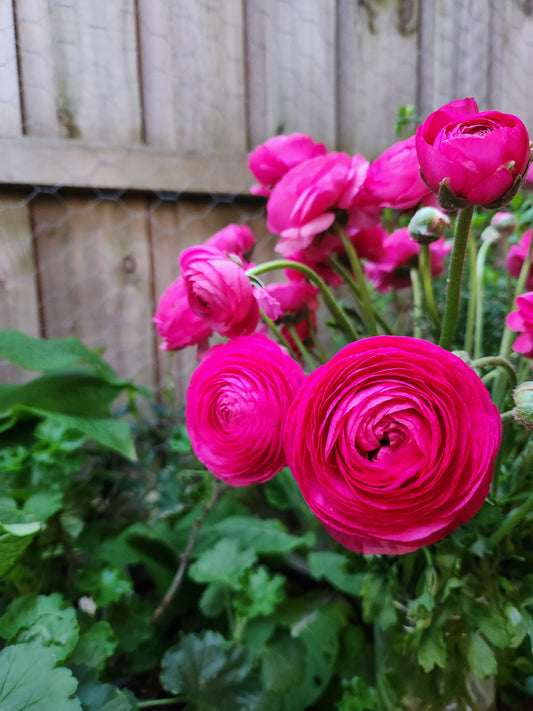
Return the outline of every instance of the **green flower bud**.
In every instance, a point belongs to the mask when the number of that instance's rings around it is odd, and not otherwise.
[[[533,381],[527,381],[522,383],[514,390],[513,395],[515,406],[513,413],[516,420],[528,429],[533,431]]]
[[[444,213],[438,209],[433,207],[424,207],[417,211],[411,220],[408,226],[408,230],[412,239],[420,244],[430,244],[443,237],[447,229],[451,228],[451,223],[449,217]]]

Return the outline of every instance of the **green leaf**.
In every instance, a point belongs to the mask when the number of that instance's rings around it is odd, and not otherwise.
[[[308,557],[311,574],[316,580],[325,579],[341,591],[353,596],[360,596],[361,590],[365,573],[349,573],[346,569],[349,561],[343,554],[334,552],[311,552]]]
[[[103,669],[106,660],[112,656],[117,646],[117,641],[113,629],[109,623],[103,620],[99,620],[88,629],[81,634],[76,645],[68,659],[69,666],[76,665],[84,665],[99,670]]]
[[[138,707],[136,700],[130,692],[123,692],[113,685],[99,682],[95,670],[82,667],[74,667],[74,672],[79,682],[77,696],[81,702],[83,711],[135,711]]]
[[[33,711],[49,709],[56,711],[83,711],[79,699],[73,698],[78,683],[67,668],[55,668],[57,659],[50,649],[23,644],[5,647],[0,653],[0,708],[4,711]]]
[[[270,642],[262,657],[261,678],[265,689],[280,694],[287,692],[290,688],[303,682],[306,668],[306,647],[302,640],[293,638],[287,633]]]
[[[394,603],[390,582],[382,576],[368,572],[365,576],[361,590],[363,601],[363,617],[366,622],[376,621],[383,630],[387,629],[396,623],[397,619],[397,614]]]
[[[69,605],[58,592],[50,595],[43,595],[27,594],[15,599],[8,607],[4,615],[0,619],[0,634],[9,644],[19,644],[24,643],[49,648],[54,654],[57,660],[61,661],[67,657],[74,648],[78,640],[79,629],[74,608]]]
[[[314,544],[314,537],[312,532],[300,537],[290,534],[280,521],[273,519],[261,519],[249,516],[230,516],[209,527],[200,539],[198,550],[202,550],[222,537],[241,542],[246,541],[246,547],[253,550],[257,553],[286,553],[298,547],[308,548]]]
[[[228,596],[228,587],[225,583],[215,582],[208,585],[203,592],[200,598],[199,604],[199,608],[203,615],[207,617],[216,617],[223,613],[226,607],[226,603]]]
[[[498,666],[496,658],[492,649],[480,633],[476,631],[469,637],[467,651],[467,658],[474,674],[480,678],[485,678],[497,673]]]
[[[237,614],[244,618],[251,619],[272,614],[285,597],[284,593],[285,577],[279,574],[271,576],[266,566],[260,566],[256,569],[250,570],[242,585],[242,590],[234,597],[233,604]]]
[[[132,580],[125,570],[115,567],[104,567],[86,566],[80,570],[76,580],[76,586],[82,595],[91,596],[98,607],[105,607],[110,603],[118,600],[132,591],[133,587]]]
[[[189,568],[189,575],[195,581],[200,583],[223,582],[235,589],[240,588],[239,579],[243,573],[255,563],[256,555],[254,551],[248,548],[243,550],[233,539],[224,538],[216,543],[214,547],[204,552]]]
[[[361,677],[355,676],[350,680],[349,685],[339,703],[338,711],[372,711],[378,708],[378,698],[376,689],[365,682]]]
[[[442,629],[433,625],[423,632],[422,637],[418,646],[418,661],[426,673],[429,672],[437,665],[441,668],[445,668],[447,650],[443,635]]]
[[[40,524],[36,523],[0,524],[0,576],[8,571],[22,555],[32,540],[35,532],[40,529]]]
[[[200,635],[190,634],[184,636],[178,644],[167,650],[162,659],[161,683],[166,690],[175,695],[181,695],[201,709],[210,709],[218,711],[251,711],[258,706],[258,686],[255,679],[249,678],[252,666],[252,657],[242,645],[227,642],[218,632],[206,631]]]

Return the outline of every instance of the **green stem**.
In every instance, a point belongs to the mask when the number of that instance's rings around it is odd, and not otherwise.
[[[514,408],[512,409],[507,411],[503,413],[501,413],[501,416],[502,424],[506,424],[510,422],[514,422],[515,420]]]
[[[251,276],[255,276],[267,272],[279,269],[291,269],[302,273],[315,285],[319,288],[326,306],[339,326],[352,341],[358,340],[359,337],[352,324],[331,293],[324,281],[320,278],[318,274],[305,265],[295,261],[281,259],[267,262],[248,269],[246,273]]]
[[[433,288],[433,281],[431,275],[431,268],[430,245],[420,245],[419,260],[419,270],[421,278],[425,301],[427,306],[429,317],[435,329],[440,332],[441,322],[435,302]]]
[[[469,283],[469,296],[467,312],[467,317],[465,331],[465,343],[464,348],[467,353],[472,353],[474,340],[474,332],[476,311],[478,296],[476,262],[477,256],[475,239],[469,238],[468,243]]]
[[[483,342],[483,317],[484,295],[484,275],[486,259],[489,249],[501,236],[496,230],[492,230],[487,237],[483,241],[478,252],[476,263],[476,282],[477,286],[476,305],[474,351],[473,353],[475,359],[481,357]]]
[[[413,318],[414,322],[413,334],[415,338],[421,338],[422,336],[421,322],[422,312],[422,294],[418,270],[413,267],[410,271],[410,276],[412,285],[414,308]]]
[[[489,538],[489,542],[493,546],[500,542],[504,538],[533,510],[533,491],[526,499],[523,504],[505,519],[501,525]]]
[[[480,368],[488,366],[500,367],[506,370],[509,379],[513,388],[517,386],[517,374],[515,369],[511,363],[507,359],[496,356],[493,357],[490,356],[484,357],[473,360],[471,364],[473,368]]]
[[[450,263],[445,312],[439,344],[441,347],[449,350],[452,346],[457,327],[460,299],[462,277],[470,227],[474,210],[474,205],[468,205],[460,211],[456,223],[454,245]]]
[[[294,326],[292,325],[288,325],[289,331],[296,345],[302,356],[311,370],[311,371],[315,369],[315,363],[308,350],[299,336]]]
[[[343,229],[334,222],[334,226],[335,231],[339,237],[348,257],[353,272],[361,306],[363,319],[367,328],[369,335],[378,335],[377,325],[374,315],[374,311],[369,291],[367,286],[363,268],[356,250]]]
[[[137,701],[137,708],[151,708],[161,706],[169,706],[178,704],[182,704],[186,701],[185,697],[181,696],[181,697],[170,698],[154,700],[142,701]]]
[[[290,344],[281,331],[275,322],[266,315],[262,309],[260,311],[261,317],[271,330],[278,340],[288,351],[296,360],[298,360],[297,355],[292,348]]]

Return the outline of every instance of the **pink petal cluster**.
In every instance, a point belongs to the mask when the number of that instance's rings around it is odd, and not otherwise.
[[[288,412],[284,430],[285,447],[289,466],[307,503],[332,536],[346,547],[366,554],[393,554],[410,552],[444,537],[477,512],[488,494],[495,459],[501,440],[501,418],[479,376],[457,356],[424,340],[397,336],[380,336],[364,339],[348,345],[310,375],[298,392]]]
[[[166,290],[161,298],[153,320],[156,325],[158,334],[163,340],[161,349],[169,351],[181,349],[189,346],[198,345],[201,353],[208,347],[208,340],[214,330],[190,309],[186,291],[182,277],[178,277]]]
[[[251,251],[255,244],[255,238],[252,231],[248,226],[232,223],[215,233],[205,242],[205,246],[216,248],[222,252],[231,254],[235,254],[241,257]]]
[[[523,265],[528,253],[530,242],[533,234],[531,229],[523,234],[520,240],[517,244],[511,246],[506,257],[505,265],[510,275],[518,279]],[[533,263],[526,278],[525,288],[530,290],[533,289]]]
[[[289,135],[283,135],[275,136],[253,150],[249,155],[248,167],[260,184],[250,188],[252,193],[268,197],[273,186],[284,176],[287,171],[306,160],[326,154],[327,150],[324,144],[315,142],[311,137],[300,133],[296,133]]]
[[[369,164],[367,160],[359,155],[351,157],[344,153],[333,152],[308,160],[287,172],[284,176],[274,187],[267,204],[267,227],[273,233],[281,236],[275,250],[289,258],[311,246],[316,236],[328,231],[341,212],[343,222],[348,221],[347,232],[359,227],[356,223],[356,199],[365,179]]]
[[[524,175],[528,167],[530,156],[530,147],[528,133],[522,121],[514,115],[492,111],[479,112],[476,101],[472,98],[450,102],[433,113],[416,130],[416,148],[423,176],[431,190],[437,193],[443,180],[454,195],[474,205],[501,206],[512,197],[511,193],[516,180]]]
[[[516,303],[518,309],[508,314],[506,321],[508,327],[512,330],[520,333],[512,347],[518,353],[525,355],[528,359],[533,359],[533,291],[517,296]]]
[[[397,289],[411,285],[410,269],[417,266],[420,249],[419,244],[412,239],[407,228],[401,228],[384,237],[383,246],[384,257],[376,262],[367,262],[365,266],[365,273],[369,280],[379,292],[386,292],[392,288]],[[444,271],[444,260],[451,249],[451,244],[442,238],[430,245],[431,274],[434,279]]]
[[[282,437],[282,427],[289,406],[306,377],[301,366],[279,346],[267,337],[259,334],[238,337],[211,349],[193,374],[187,391],[186,406],[186,423],[193,449],[200,461],[218,478],[233,486],[241,486],[267,481],[287,464]]]

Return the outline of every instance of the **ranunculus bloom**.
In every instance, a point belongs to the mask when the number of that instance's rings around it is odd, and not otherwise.
[[[530,149],[528,133],[522,121],[514,115],[491,111],[479,112],[475,99],[468,99],[453,101],[434,112],[416,130],[416,148],[423,177],[433,191],[438,194],[440,185],[445,179],[447,187],[461,202],[490,207],[501,207],[512,198],[513,186],[517,189],[520,177],[524,175],[529,163]]]
[[[512,330],[520,333],[513,345],[513,349],[518,353],[525,355],[528,359],[533,359],[533,290],[517,297],[516,302],[517,310],[509,313],[506,320],[507,326]]]
[[[198,344],[200,352],[207,347],[209,338],[214,332],[205,322],[192,311],[189,305],[183,279],[179,276],[166,290],[159,301],[159,305],[153,320],[157,327],[158,335],[164,339],[160,349],[171,351]]]
[[[307,503],[332,536],[346,547],[367,554],[393,554],[410,552],[442,538],[474,515],[479,509],[488,493],[495,459],[501,440],[501,418],[478,374],[457,356],[425,340],[396,336],[379,336],[360,340],[345,347],[308,377],[289,409],[284,430],[285,449],[289,466]]]
[[[186,423],[193,449],[201,462],[218,478],[233,486],[238,486],[267,481],[286,465],[282,436],[282,427],[288,408],[305,377],[302,367],[278,345],[260,333],[236,338],[223,344],[213,347],[193,374],[186,394]]]
[[[527,230],[522,236],[520,240],[517,244],[511,246],[506,257],[505,265],[510,275],[518,279],[520,273],[528,252],[530,241],[532,237],[532,230]],[[530,290],[533,289],[533,265],[532,265],[526,278],[525,288]]]
[[[348,223],[346,229],[348,235],[354,228],[357,215],[355,210],[356,198],[365,178],[368,168],[368,161],[359,154],[351,157],[344,153],[335,152],[308,160],[291,169],[274,187],[267,204],[267,225],[270,232],[282,236],[275,249],[286,257],[291,257],[310,246],[316,236],[328,231],[332,226],[339,213],[343,214],[342,220]]]
[[[249,155],[248,167],[260,184],[250,188],[252,193],[269,197],[272,187],[284,176],[287,171],[305,160],[326,154],[327,150],[324,144],[315,142],[310,136],[298,133],[288,135],[275,136],[253,150]]]
[[[231,223],[211,236],[205,243],[204,246],[212,247],[224,252],[231,254],[236,254],[242,257],[246,253],[250,252],[255,244],[255,239],[252,231],[248,226]]]
[[[277,318],[279,310],[265,291],[253,286],[245,272],[244,268],[215,248],[209,247],[190,247],[180,254],[180,266],[189,304],[192,311],[214,330],[224,336],[231,338],[252,333],[258,325],[260,306],[267,309],[270,318]]]
[[[366,262],[365,267],[365,272],[368,278],[379,292],[385,292],[392,288],[398,289],[411,285],[410,269],[417,266],[420,247],[411,237],[408,228],[400,228],[384,238],[383,247],[384,256],[376,262]],[[443,272],[445,258],[451,249],[451,244],[442,238],[430,244],[430,252],[431,274],[435,278]]]
[[[407,209],[415,206],[433,196],[432,192],[420,177],[419,161],[417,156],[414,136],[398,142],[387,149],[370,165],[363,189],[381,208],[386,207],[397,209]]]

